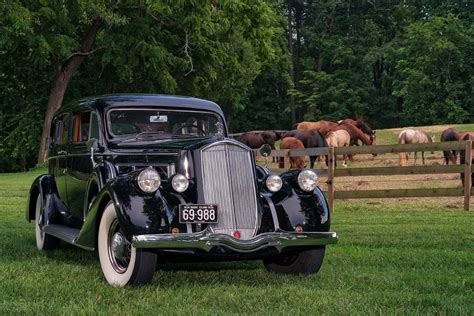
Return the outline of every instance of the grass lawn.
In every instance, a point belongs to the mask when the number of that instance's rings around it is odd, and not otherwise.
[[[25,222],[24,213],[29,186],[39,171],[20,174],[0,174],[0,314],[170,314],[206,313],[211,314],[245,313],[252,314],[424,314],[474,314],[474,213],[412,202],[371,204],[339,202],[333,217],[333,230],[339,234],[340,243],[328,247],[323,267],[317,275],[290,277],[266,273],[261,262],[161,265],[150,286],[135,288],[113,288],[104,281],[96,254],[66,245],[60,250],[49,253],[42,253],[36,250],[33,224]]]

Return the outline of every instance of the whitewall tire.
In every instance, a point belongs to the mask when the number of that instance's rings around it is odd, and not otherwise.
[[[44,213],[43,206],[41,194],[39,194],[37,198],[35,210],[35,230],[36,244],[38,249],[42,251],[47,250],[51,250],[56,248],[60,245],[60,240],[53,236],[49,235],[42,231],[42,226],[44,222],[44,217],[43,219]]]
[[[110,202],[105,209],[101,219],[98,234],[98,250],[100,262],[103,274],[109,284],[116,286],[139,285],[149,283],[153,277],[155,271],[157,255],[134,247],[126,240],[120,228],[114,205]]]

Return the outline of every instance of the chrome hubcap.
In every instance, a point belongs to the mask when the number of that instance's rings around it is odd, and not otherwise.
[[[118,273],[122,273],[126,272],[130,262],[131,256],[131,245],[126,239],[120,229],[117,218],[112,223],[109,229],[108,238],[108,252],[110,261],[113,267]]]

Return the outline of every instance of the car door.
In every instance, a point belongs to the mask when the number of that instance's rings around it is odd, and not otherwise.
[[[70,116],[68,113],[60,116],[53,121],[51,143],[49,157],[49,170],[54,176],[58,194],[63,203],[68,207],[68,200],[66,182],[68,147],[68,143]]]
[[[68,157],[67,189],[68,193],[68,199],[70,207],[70,211],[76,227],[81,225],[85,216],[85,203],[84,203],[88,182],[93,170],[93,166],[90,151],[86,148],[87,141],[91,138],[97,138],[98,131],[97,116],[89,111],[88,111],[73,114],[72,125],[72,134],[70,138],[71,142],[71,151]]]

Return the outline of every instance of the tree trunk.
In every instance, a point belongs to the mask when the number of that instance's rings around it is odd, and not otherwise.
[[[73,75],[86,58],[89,55],[93,53],[92,47],[95,41],[96,36],[102,22],[99,18],[95,18],[91,23],[86,30],[82,42],[81,47],[67,59],[57,72],[57,75],[49,96],[42,133],[38,159],[38,163],[42,163],[47,160],[48,149],[50,141],[51,123],[54,113],[61,107],[67,87]]]

